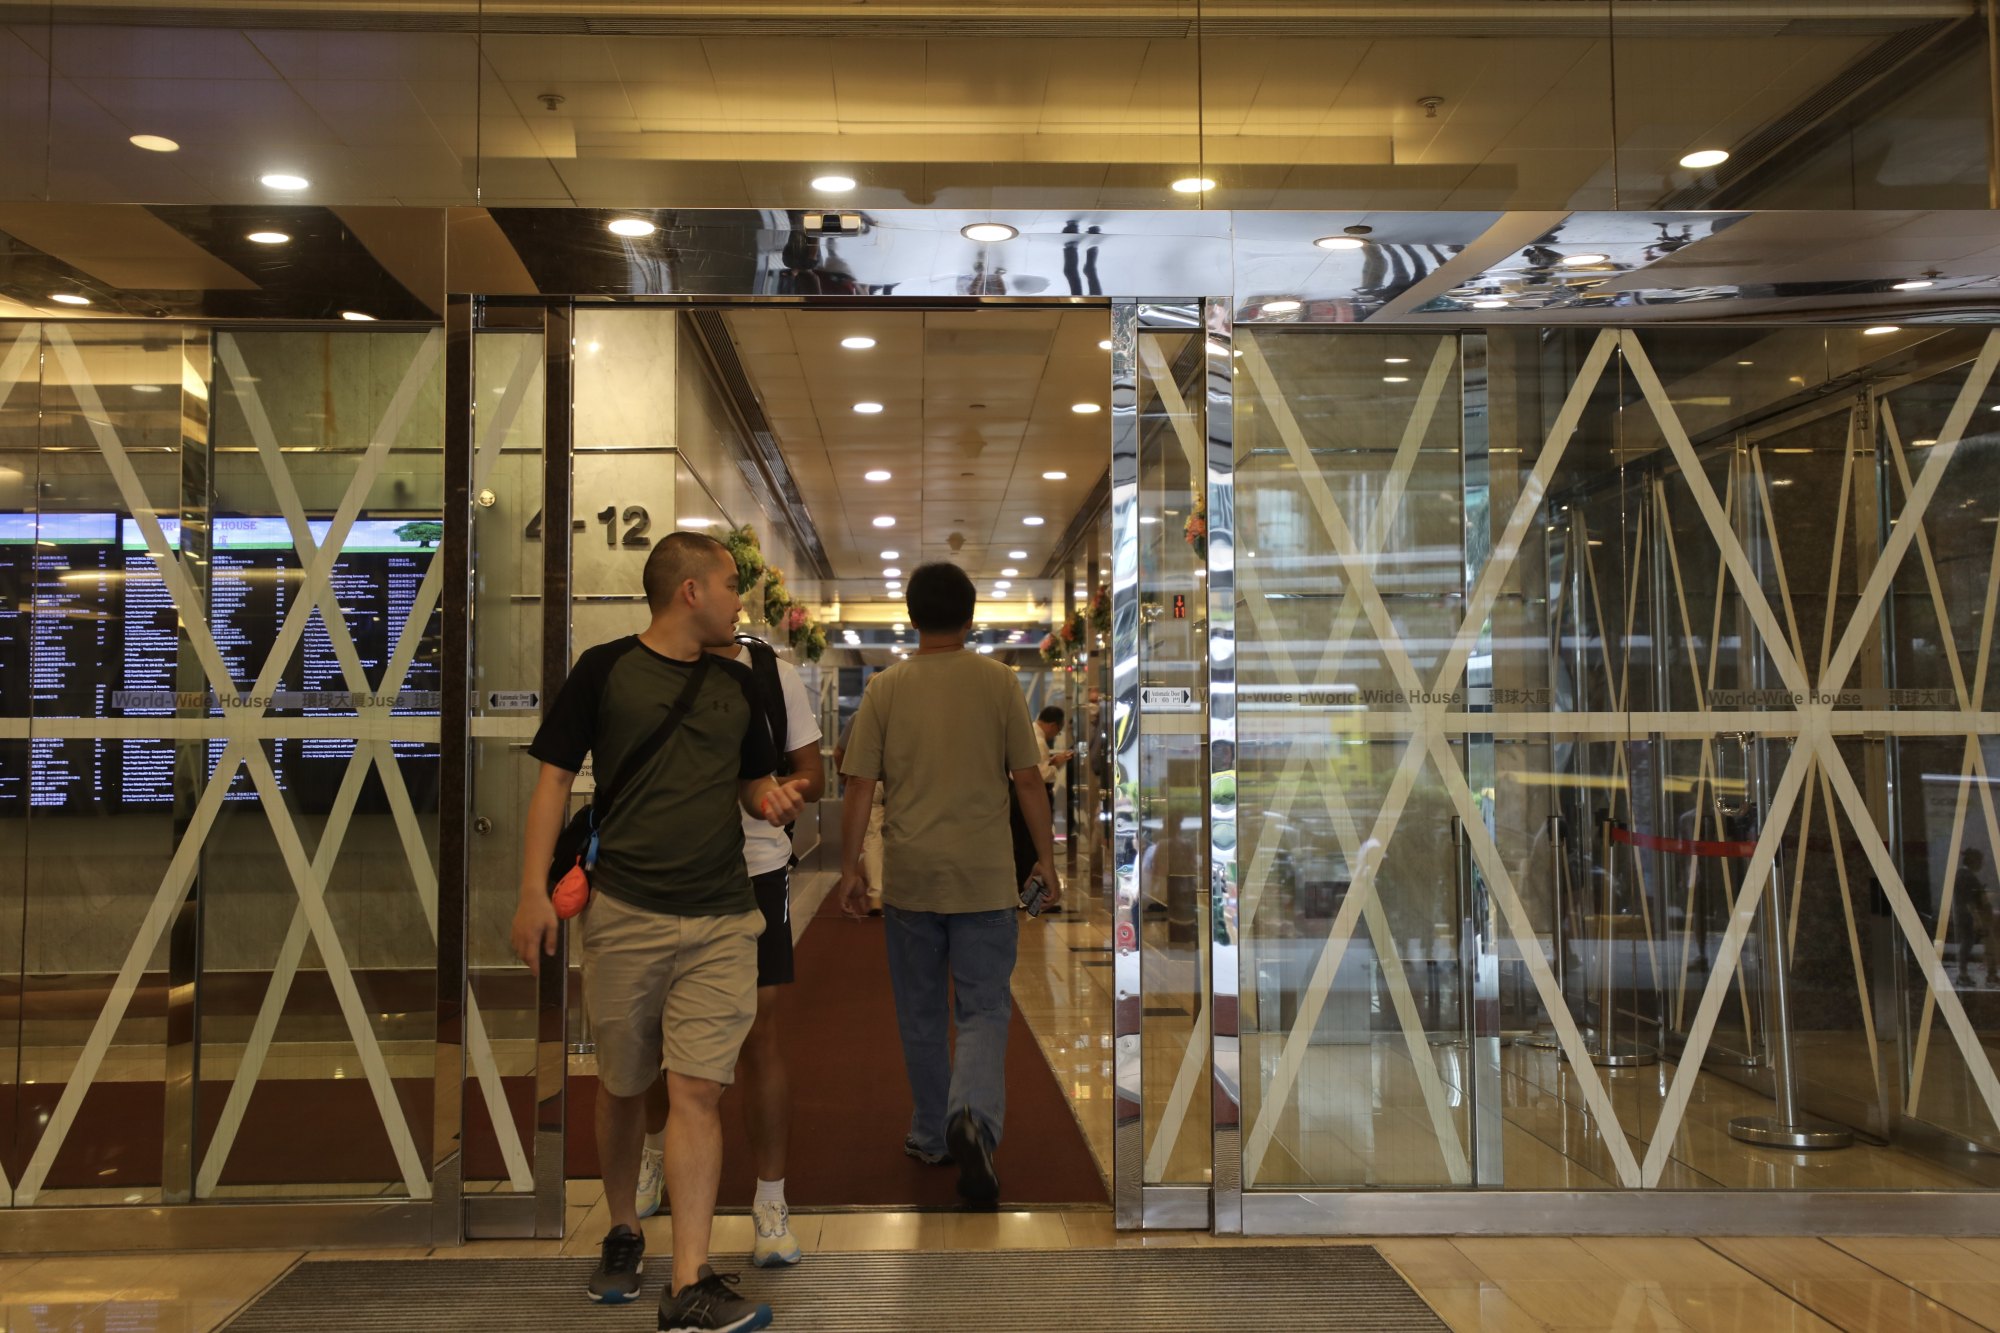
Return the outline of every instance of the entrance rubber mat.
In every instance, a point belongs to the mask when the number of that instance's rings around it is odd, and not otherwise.
[[[718,1256],[717,1269],[742,1273],[742,1294],[772,1304],[774,1331],[918,1330],[957,1333],[989,1330],[1076,1333],[1205,1328],[1348,1331],[1443,1330],[1447,1327],[1373,1248],[1361,1245],[920,1253],[815,1253],[794,1270],[758,1271],[742,1256]],[[583,1293],[594,1259],[459,1259],[322,1261],[300,1263],[225,1327],[232,1333],[360,1333],[370,1330],[420,1330],[424,1333],[541,1333],[560,1328],[617,1331],[654,1330],[659,1293],[671,1268],[665,1255],[648,1255],[645,1291],[637,1303],[592,1307]]]

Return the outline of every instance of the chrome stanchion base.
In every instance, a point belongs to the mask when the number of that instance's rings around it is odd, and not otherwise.
[[[1729,1124],[1728,1131],[1732,1138],[1752,1145],[1797,1150],[1824,1150],[1846,1148],[1854,1143],[1854,1134],[1846,1127],[1822,1120],[1808,1119],[1795,1123],[1787,1123],[1773,1116],[1757,1115],[1734,1118]]]
[[[1659,1064],[1659,1052],[1652,1047],[1638,1044],[1626,1045],[1616,1045],[1591,1051],[1590,1060],[1595,1067],[1615,1069],[1648,1067]],[[1566,1051],[1562,1057],[1568,1059]]]
[[[1525,1034],[1517,1038],[1517,1043],[1525,1047],[1540,1050],[1561,1050],[1561,1041],[1552,1029],[1544,1029]]]

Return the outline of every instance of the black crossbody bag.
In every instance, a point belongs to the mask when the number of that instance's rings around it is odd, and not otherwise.
[[[589,873],[595,862],[598,838],[618,795],[668,740],[691,709],[701,687],[711,655],[704,651],[665,718],[626,758],[609,785],[599,784],[590,803],[578,810],[558,836],[548,873],[548,888],[560,918],[574,917],[588,903]]]

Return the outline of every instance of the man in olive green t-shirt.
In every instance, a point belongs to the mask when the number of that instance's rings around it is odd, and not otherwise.
[[[1059,901],[1062,887],[1054,869],[1050,807],[1025,699],[1013,671],[964,649],[977,601],[968,575],[952,564],[930,564],[911,574],[906,602],[921,639],[917,653],[874,678],[864,695],[842,765],[844,778],[842,906],[852,916],[865,910],[869,885],[861,855],[874,787],[884,785],[884,911],[891,979],[914,1110],[904,1151],[925,1162],[957,1161],[960,1193],[974,1203],[993,1203],[999,1193],[993,1158],[1004,1120],[1004,1069],[1021,886],[1014,881],[1008,786],[1011,780],[1035,844],[1049,905]],[[955,1054],[947,1048],[948,1002],[958,1021]]]

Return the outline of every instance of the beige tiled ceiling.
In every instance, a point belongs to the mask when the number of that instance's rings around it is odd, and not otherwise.
[[[793,33],[757,25],[745,4],[740,36],[723,6],[679,36],[304,30],[223,26],[224,3],[205,7],[216,27],[19,24],[0,28],[0,79],[40,93],[20,104],[37,118],[0,141],[0,181],[47,172],[53,196],[171,203],[258,200],[260,172],[291,169],[314,180],[306,202],[431,204],[480,198],[487,204],[778,206],[815,203],[810,178],[832,170],[858,178],[853,206],[1192,206],[1168,184],[1197,165],[1219,183],[1207,202],[1220,207],[1518,208],[1607,206],[1612,125],[1619,127],[1619,171],[1629,191],[1684,185],[1673,164],[1690,147],[1734,144],[1804,104],[1873,43],[1925,18],[1884,4],[1864,23],[1744,24],[1740,32],[1686,32],[1655,16],[1683,6],[1632,3],[1621,7],[1616,115],[1609,102],[1611,47],[1589,24],[1511,19],[1496,37],[1454,36],[1439,4],[1411,5],[1403,28],[1377,19],[1373,38],[1339,29],[1332,10],[1303,5],[1289,35],[1259,35],[1280,5],[1222,27],[1196,41],[1191,7],[1125,5],[1072,29],[1045,13],[1034,31],[897,35],[892,5],[872,6],[870,35]],[[135,151],[126,136],[165,133],[184,146],[170,161]],[[385,8],[384,26],[418,26],[423,6]],[[622,12],[685,16],[689,6],[620,4]],[[55,153],[44,157],[41,117],[53,110]]]
[[[1013,595],[1029,590],[1067,524],[1108,467],[1110,355],[1097,344],[1109,334],[1108,311],[991,309],[943,312],[735,310],[725,316],[741,360],[821,535],[845,601],[884,596],[882,550],[899,552],[895,565],[906,572],[926,561],[953,559],[974,576],[984,597],[1005,568],[1018,568]],[[873,337],[873,348],[850,351],[839,344],[851,335]],[[872,416],[854,412],[856,402],[880,402],[885,410]],[[868,483],[864,474],[880,468],[893,474],[888,482]],[[878,515],[897,520],[890,530],[872,526]],[[1085,416],[1072,408],[1090,402],[1102,410]],[[1046,520],[1040,528],[1023,524],[1028,515]],[[1052,470],[1068,474],[1061,482],[1043,479]]]

